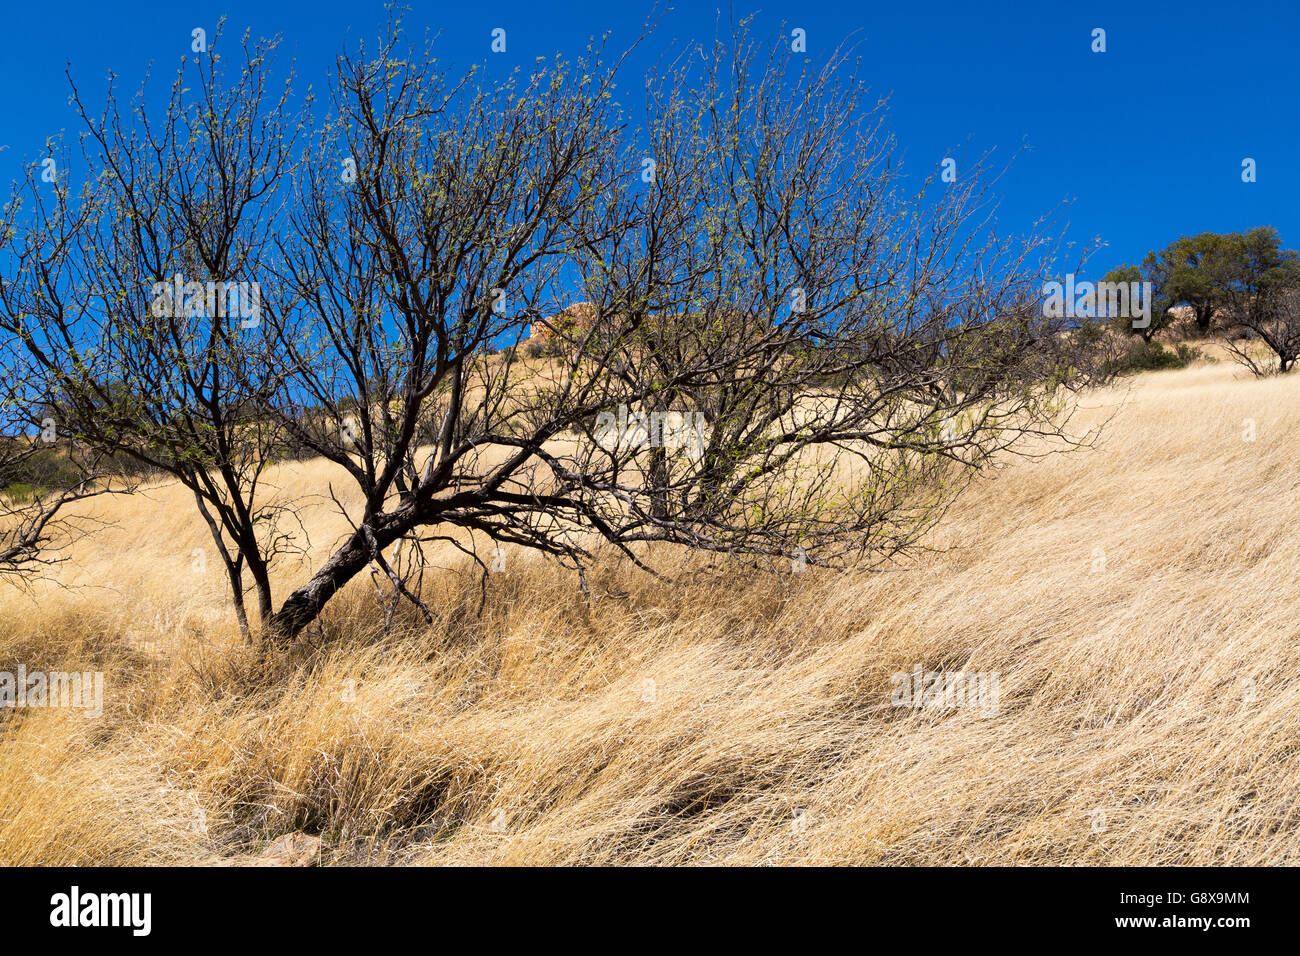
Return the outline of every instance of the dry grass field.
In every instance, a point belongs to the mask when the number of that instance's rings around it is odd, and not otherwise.
[[[197,558],[209,536],[179,488],[86,506],[113,526],[79,543],[51,586],[0,591],[0,669],[103,670],[104,716],[90,720],[71,708],[22,708],[0,715],[0,864],[252,863],[275,838],[299,830],[322,837],[322,864],[1268,864],[1300,862],[1300,523],[1300,376],[1257,380],[1224,361],[1144,375],[1085,398],[1080,424],[1108,421],[1094,448],[1015,462],[971,489],[928,537],[932,549],[882,572],[757,575],[717,561],[675,588],[611,559],[590,576],[594,602],[585,602],[570,573],[518,553],[490,580],[481,617],[477,581],[443,570],[426,583],[436,625],[405,617],[400,632],[376,639],[383,616],[370,581],[357,582],[330,606],[311,642],[282,657],[244,647],[228,611],[219,562]],[[969,707],[891,707],[892,673],[925,670],[996,672],[1001,696],[995,717]],[[313,562],[345,527],[325,502],[308,502]],[[310,463],[282,467],[274,480],[286,497],[313,486]],[[284,565],[279,592],[303,571]]]

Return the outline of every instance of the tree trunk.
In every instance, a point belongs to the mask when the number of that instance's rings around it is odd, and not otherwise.
[[[249,571],[253,578],[258,597],[259,611],[259,618],[263,628],[267,628],[274,612],[273,600],[267,564],[256,557],[249,560]]]
[[[233,603],[241,636],[247,644],[252,640],[245,604],[243,590],[241,561],[243,556],[238,560],[231,555],[225,543],[220,527],[212,516],[198,490],[193,490],[197,506],[208,526],[217,551],[227,571]]]
[[[231,589],[233,603],[241,636],[246,643],[252,640],[243,592],[242,573],[238,565],[223,555]]]
[[[366,567],[372,556],[372,550],[367,540],[364,524],[338,549],[308,582],[291,593],[277,612],[269,616],[269,632],[275,640],[286,641],[296,636],[319,615],[324,606],[348,581]]]
[[[1203,336],[1209,333],[1213,316],[1213,307],[1208,305],[1199,306],[1194,309],[1198,332]]]

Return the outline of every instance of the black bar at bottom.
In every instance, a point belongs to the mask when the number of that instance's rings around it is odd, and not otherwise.
[[[731,940],[786,927],[818,935],[849,932],[864,942],[878,932],[922,943],[995,932],[997,941],[1043,939],[1184,940],[1194,935],[1217,944],[1238,944],[1258,928],[1285,931],[1291,871],[1256,869],[1034,869],[642,870],[588,871],[288,868],[202,869],[0,869],[0,908],[12,941],[75,936],[84,942],[111,937],[129,946],[161,942],[257,944],[259,948],[275,941],[340,946],[350,939],[374,942],[375,932],[436,933],[431,942],[453,928],[498,944],[500,934],[522,933],[532,940],[584,937],[593,946],[602,931],[648,939],[690,925]]]

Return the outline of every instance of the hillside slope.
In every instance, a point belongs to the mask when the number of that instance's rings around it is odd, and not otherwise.
[[[194,567],[207,535],[178,489],[97,507],[116,526],[83,544],[59,573],[74,588],[0,593],[0,668],[105,670],[104,717],[30,708],[0,718],[0,863],[246,862],[277,836],[300,828],[325,839],[325,862],[512,863],[1300,863],[1300,528],[1292,515],[1300,486],[1300,377],[1256,381],[1222,361],[1181,371],[1147,374],[1087,399],[1081,422],[1108,422],[1095,448],[1012,464],[965,496],[931,536],[932,552],[882,574],[756,576],[721,565],[676,589],[612,562],[592,575],[595,605],[584,604],[569,575],[537,559],[516,558],[490,582],[481,618],[477,585],[443,573],[429,585],[439,623],[368,643],[381,614],[368,581],[355,586],[328,610],[324,644],[291,660],[266,659],[241,646],[226,613],[218,567]],[[896,675],[916,669],[997,675],[997,715],[971,707],[891,707]],[[308,519],[315,560],[344,525],[317,501]],[[315,486],[306,463],[275,476],[286,497]]]

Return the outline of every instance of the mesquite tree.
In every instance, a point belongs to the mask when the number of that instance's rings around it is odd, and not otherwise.
[[[276,524],[286,509],[264,494],[260,483],[279,434],[259,409],[258,394],[270,392],[260,319],[260,274],[276,217],[277,185],[289,165],[295,127],[287,112],[288,86],[278,95],[268,92],[267,62],[277,43],[251,43],[245,36],[237,72],[231,80],[216,52],[184,60],[159,119],[150,116],[143,89],[128,109],[121,109],[111,86],[104,110],[92,114],[70,76],[71,101],[84,126],[75,168],[82,183],[72,189],[72,162],[65,151],[18,182],[10,205],[17,221],[4,237],[5,275],[0,285],[0,330],[19,342],[56,410],[59,435],[175,478],[191,491],[228,575],[239,625],[247,635],[244,572],[251,576],[264,622],[272,612],[269,561],[292,540]]]
[[[643,564],[649,541],[762,558],[835,564],[855,555],[886,556],[914,542],[967,477],[1030,434],[1060,436],[1060,390],[1079,372],[1062,347],[1064,331],[1043,319],[1037,293],[1046,243],[997,241],[988,228],[985,192],[976,173],[942,193],[904,191],[875,112],[841,62],[798,74],[780,49],[763,53],[739,34],[705,52],[703,73],[693,52],[646,82],[645,120],[635,128],[614,98],[618,62],[559,62],[501,83],[451,82],[428,61],[400,57],[389,44],[374,59],[344,59],[332,94],[337,120],[299,171],[293,227],[280,243],[282,308],[267,318],[278,334],[278,417],[303,443],[348,471],[364,496],[351,534],[271,620],[280,633],[293,634],[316,616],[329,598],[372,561],[381,564],[390,545],[433,535],[468,549],[472,532],[552,554],[580,569],[602,542]],[[531,361],[517,349],[493,350],[542,327],[552,356]],[[354,176],[338,183],[336,156]],[[303,416],[303,401],[327,414]]]

